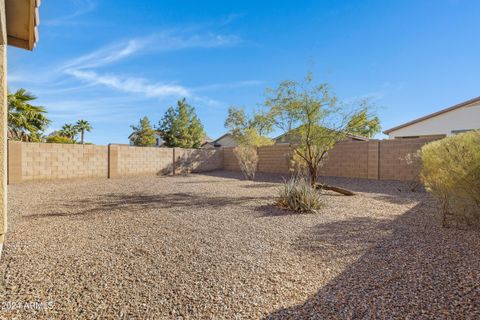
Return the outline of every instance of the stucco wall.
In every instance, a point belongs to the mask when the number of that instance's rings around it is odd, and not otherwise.
[[[390,138],[415,136],[420,136],[443,135],[447,136],[452,135],[452,131],[461,130],[480,129],[480,103],[479,103],[463,107],[425,120],[397,130],[388,133]]]

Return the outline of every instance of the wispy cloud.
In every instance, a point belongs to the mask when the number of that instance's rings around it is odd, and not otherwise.
[[[227,47],[237,45],[241,40],[237,36],[231,35],[212,34],[202,35],[177,35],[172,32],[164,32],[151,35],[147,37],[131,39],[112,45],[102,48],[74,59],[66,63],[62,68],[67,69],[72,68],[81,69],[99,67],[125,59],[134,55],[179,50],[193,48],[206,48]]]
[[[92,0],[70,0],[69,2],[73,4],[75,8],[73,12],[62,16],[57,18],[46,20],[43,23],[50,26],[60,26],[76,24],[77,23],[76,18],[86,14],[94,10],[97,5],[96,1]]]
[[[215,100],[193,94],[193,90],[181,85],[169,83],[153,82],[143,78],[123,76],[110,73],[102,75],[97,69],[113,64],[134,56],[147,53],[194,48],[210,48],[236,45],[240,40],[237,36],[212,34],[204,35],[176,35],[171,32],[163,32],[146,37],[129,40],[105,47],[71,60],[61,66],[59,70],[65,74],[90,85],[100,85],[127,93],[140,94],[147,98],[187,97],[211,106],[220,104]],[[248,85],[254,85],[253,81],[228,84],[217,84],[197,89],[198,91],[219,89],[228,87],[233,88]]]
[[[163,98],[169,96],[183,96],[187,97],[191,96],[190,91],[185,87],[178,85],[155,83],[149,83],[146,79],[137,78],[121,77],[114,75],[100,75],[93,71],[87,71],[72,69],[66,70],[66,72],[78,79],[89,83],[106,86],[125,92],[142,94],[149,98]]]

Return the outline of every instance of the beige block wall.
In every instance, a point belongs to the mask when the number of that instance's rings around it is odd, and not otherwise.
[[[420,138],[418,139],[405,139],[385,140],[381,141],[379,148],[379,178],[385,180],[413,180],[418,174],[420,168],[413,165],[408,165],[404,158],[409,154],[414,154],[425,144],[432,141],[437,140],[437,138]]]
[[[290,149],[289,145],[285,144],[286,145],[279,145],[267,146],[258,148],[258,172],[267,173],[276,173],[287,174],[289,173],[290,157]]]
[[[368,142],[358,141],[347,141],[338,143],[327,155],[326,161],[320,172],[321,175],[328,176],[363,178],[368,178]]]
[[[171,174],[173,171],[173,149],[169,148],[147,147],[138,147],[123,145],[110,145],[110,178],[147,175],[158,175]]]
[[[427,143],[437,139],[435,138],[422,138],[418,139],[411,139],[356,141],[347,141],[338,143],[329,153],[325,164],[319,173],[324,176],[332,176],[358,178],[393,180],[412,180],[417,176],[420,168],[410,165],[405,161],[405,157],[409,154],[414,153]],[[289,145],[273,145],[275,146],[263,147],[258,148],[259,163],[258,164],[258,172],[263,173],[272,173],[289,174]],[[239,171],[238,162],[233,152],[233,148],[224,148],[224,170]]]
[[[85,145],[55,144],[15,142],[9,141],[9,183],[36,180],[62,179],[88,177],[106,177],[108,168],[108,151],[106,146]]]
[[[235,155],[233,151],[235,149],[232,147],[228,147],[226,148],[222,148],[223,150],[223,158],[224,170],[231,171],[240,171],[240,166],[239,168],[238,162]]]
[[[219,149],[188,149],[174,148],[175,162],[175,173],[192,172],[204,172],[218,170],[223,170],[223,150]]]

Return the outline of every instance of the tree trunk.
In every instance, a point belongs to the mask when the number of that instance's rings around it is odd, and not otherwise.
[[[351,196],[355,195],[355,193],[347,189],[346,189],[339,187],[323,184],[317,184],[314,186],[318,189],[322,190],[328,190],[336,192],[347,196]]]
[[[84,144],[84,130],[82,130],[81,133],[81,143]]]

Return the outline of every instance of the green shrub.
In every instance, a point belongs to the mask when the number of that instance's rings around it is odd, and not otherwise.
[[[292,210],[301,213],[318,213],[319,210],[323,205],[320,192],[313,187],[311,185],[305,178],[292,177],[290,180],[284,182],[283,186],[279,191],[279,196],[278,205],[284,208]]]
[[[427,144],[421,150],[422,167],[421,178],[427,190],[440,200],[442,207],[443,221],[443,225],[446,225],[446,219],[449,214],[457,220],[470,224],[480,222],[480,131],[477,130],[449,137]]]
[[[47,137],[46,142],[49,143],[54,143],[71,144],[75,144],[76,142],[72,139],[68,137],[57,135],[53,135],[55,136],[51,136]]]

